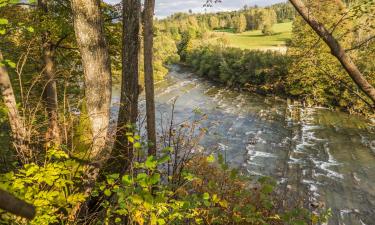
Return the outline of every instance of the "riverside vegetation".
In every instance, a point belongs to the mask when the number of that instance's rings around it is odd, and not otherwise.
[[[168,72],[168,65],[178,63],[190,65],[198,74],[226,85],[260,93],[286,96],[301,100],[308,104],[339,108],[354,113],[373,116],[372,99],[353,83],[339,63],[328,51],[328,47],[296,13],[292,5],[284,3],[264,8],[246,6],[239,11],[210,14],[178,13],[161,20],[153,19],[155,0],[146,0],[142,9],[140,0],[127,0],[115,5],[93,0],[21,1],[0,0],[0,84],[2,99],[0,105],[1,143],[0,186],[0,224],[256,224],[320,224],[326,222],[332,213],[328,208],[318,206],[311,210],[298,203],[286,206],[281,201],[276,182],[266,177],[254,177],[230,167],[222,154],[201,149],[200,142],[208,130],[203,125],[207,115],[198,111],[192,112],[195,121],[176,124],[173,117],[174,105],[172,105],[172,115],[156,130],[155,111],[154,80],[162,79]],[[366,26],[373,18],[374,1],[350,1],[339,5],[325,0],[310,6],[324,15],[321,22],[332,28],[371,85],[375,82],[373,62],[364,60],[374,54],[374,27]],[[287,37],[278,34],[277,23],[287,24],[293,22],[293,28],[286,55],[277,51],[252,50],[229,47],[244,44],[220,34],[225,30],[240,34],[246,31],[253,31],[264,37],[279,35],[282,44]],[[112,80],[121,84],[121,95],[117,123],[111,123],[114,116],[111,110]],[[146,93],[146,132],[142,128],[142,112],[138,105],[142,88]],[[342,15],[343,19],[336,24],[337,15]]]

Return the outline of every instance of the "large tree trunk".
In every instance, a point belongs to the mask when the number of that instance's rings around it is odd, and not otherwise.
[[[156,156],[156,132],[155,109],[154,83],[153,74],[153,21],[155,4],[155,0],[145,0],[144,17],[144,65],[145,81],[146,103],[147,127],[147,131],[149,146],[148,154]]]
[[[373,107],[375,107],[375,88],[370,84],[359,70],[348,54],[345,51],[345,50],[330,32],[310,13],[308,8],[304,4],[301,0],[290,0],[290,1],[297,11],[302,17],[311,27],[325,42],[329,46],[331,50],[332,55],[333,55],[337,58],[348,74],[361,90],[371,99],[373,103]]]
[[[5,66],[1,64],[0,69],[0,89],[4,104],[7,109],[8,117],[11,129],[14,146],[18,154],[18,158],[25,163],[31,156],[31,152],[27,145],[27,132],[24,119],[21,117],[17,108],[17,104],[15,96],[13,89],[8,72]],[[1,52],[0,51],[0,62],[4,60]]]
[[[75,33],[79,49],[81,54],[85,80],[85,88],[86,104],[89,118],[91,123],[92,137],[92,148],[90,154],[91,159],[97,158],[106,145],[109,122],[111,97],[111,67],[109,54],[104,32],[103,21],[101,13],[99,0],[71,0],[74,22]]]
[[[54,65],[54,46],[50,38],[49,31],[43,31],[42,38],[42,52],[43,70],[44,78],[46,82],[44,93],[44,98],[49,121],[48,129],[46,135],[46,140],[48,144],[52,143],[57,146],[60,145],[61,141],[60,131],[58,119],[58,99],[57,88]],[[48,15],[48,6],[46,0],[39,0],[38,3],[39,10],[42,15]]]
[[[121,98],[116,137],[116,142],[112,156],[115,158],[114,162],[115,164],[113,168],[116,172],[122,173],[128,169],[133,159],[134,154],[132,144],[128,140],[127,133],[134,131],[138,115],[138,104],[139,86],[138,82],[139,72],[139,57],[140,41],[139,37],[140,27],[140,11],[141,5],[140,0],[123,0],[123,37],[122,44],[123,42],[122,57],[122,77]]]
[[[107,43],[105,39],[103,19],[100,8],[100,0],[71,0],[73,14],[75,33],[79,49],[81,54],[85,80],[85,86],[86,106],[91,125],[92,137],[92,143],[88,158],[93,163],[85,167],[85,183],[83,188],[86,195],[89,196],[99,175],[99,171],[102,166],[105,156],[104,151],[107,146],[107,142],[110,114],[111,92],[111,66]],[[73,209],[69,216],[71,221],[74,221],[76,217],[79,213],[81,208],[81,204],[77,204]]]

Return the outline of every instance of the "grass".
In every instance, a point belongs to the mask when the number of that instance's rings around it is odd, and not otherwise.
[[[292,30],[292,22],[288,22],[286,23],[281,23],[273,25],[273,30],[275,34],[271,36],[264,36],[260,30],[252,31],[248,31],[238,34],[232,32],[234,31],[230,29],[220,30],[215,32],[225,36],[229,41],[229,47],[235,47],[243,49],[285,49],[286,41],[291,38]]]

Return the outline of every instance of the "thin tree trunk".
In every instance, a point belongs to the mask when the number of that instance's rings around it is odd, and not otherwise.
[[[44,69],[43,67],[43,72],[46,83],[44,94],[45,103],[49,121],[48,129],[46,135],[46,139],[47,143],[52,143],[57,146],[60,145],[61,141],[60,131],[58,119],[58,97],[56,79],[55,75],[54,54],[54,46],[50,38],[49,31],[44,31],[42,35],[42,49],[43,53],[42,58]],[[42,15],[48,15],[48,6],[46,0],[38,0],[38,6]]]
[[[371,99],[373,103],[373,107],[375,107],[375,89],[366,79],[355,64],[350,57],[345,51],[345,50],[329,31],[310,13],[308,8],[304,4],[301,0],[290,0],[290,1],[297,11],[302,17],[310,26],[325,42],[329,46],[331,50],[332,55],[333,55],[337,58],[348,74],[360,89]]]
[[[85,88],[86,104],[89,118],[91,123],[92,137],[92,148],[90,154],[90,159],[96,159],[100,154],[106,145],[110,114],[111,92],[111,67],[107,44],[105,38],[103,21],[100,9],[100,0],[71,0],[74,22],[75,33],[79,49],[81,54],[85,80]]]
[[[24,162],[27,162],[27,159],[31,157],[31,152],[27,146],[27,132],[24,119],[21,117],[17,108],[17,104],[16,99],[10,79],[7,69],[3,64],[0,68],[0,88],[2,97],[6,108],[7,108],[8,118],[10,124],[14,146],[18,154],[19,159]],[[0,51],[0,62],[4,60],[1,52]]]
[[[147,127],[148,140],[149,144],[148,154],[151,155],[156,156],[157,147],[156,146],[156,135],[155,102],[154,89],[153,66],[153,21],[155,4],[155,0],[145,0],[144,17],[144,65],[145,81],[146,103]]]
[[[85,195],[89,196],[99,175],[99,171],[102,166],[105,157],[104,150],[106,149],[110,115],[111,91],[111,67],[110,58],[104,32],[104,26],[100,6],[100,0],[71,0],[71,5],[73,12],[73,16],[75,33],[79,49],[81,54],[85,80],[85,86],[86,106],[91,125],[92,139],[92,145],[89,154],[89,160],[93,163],[85,167],[85,181],[84,189]],[[73,209],[69,216],[69,221],[74,221],[81,209],[82,204],[77,204]]]
[[[128,169],[132,161],[134,156],[132,143],[128,142],[127,132],[133,132],[137,121],[138,113],[139,77],[139,57],[140,41],[139,37],[140,27],[140,11],[141,5],[140,0],[123,0],[123,37],[122,44],[123,42],[122,57],[122,77],[121,98],[117,129],[115,148],[112,155],[115,159],[114,171],[122,173]]]

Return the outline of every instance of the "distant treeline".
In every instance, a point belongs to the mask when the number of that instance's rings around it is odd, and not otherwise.
[[[188,13],[177,13],[165,19],[159,21],[159,28],[160,28],[174,35],[178,36],[178,34],[189,30],[194,30],[201,33],[207,30],[226,29],[233,29],[237,32],[242,32],[246,30],[260,30],[272,27],[272,24],[294,20],[295,14],[295,9],[288,3],[280,3],[264,8],[255,6],[250,8],[246,6],[241,10],[229,12],[223,12],[204,14],[196,14],[191,11]]]

